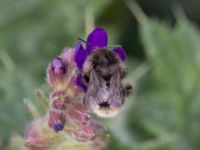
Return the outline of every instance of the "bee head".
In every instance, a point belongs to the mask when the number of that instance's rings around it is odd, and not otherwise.
[[[86,61],[85,65],[84,63],[83,72],[86,74],[84,75],[89,75],[90,71],[94,69],[97,73],[100,76],[106,81],[110,80],[111,77],[114,71],[118,68],[119,68],[120,62],[119,58],[118,58],[114,52],[109,49],[103,48],[101,49],[95,49],[95,50]]]

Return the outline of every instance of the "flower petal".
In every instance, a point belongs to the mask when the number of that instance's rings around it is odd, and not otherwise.
[[[82,69],[82,67],[87,57],[87,53],[85,49],[83,47],[81,41],[79,41],[76,46],[74,57],[74,59],[78,68],[81,69]]]
[[[76,81],[76,85],[79,86],[85,93],[87,90],[87,85],[84,83],[83,78],[83,77],[80,73],[78,76],[77,74]]]
[[[115,48],[114,51],[120,58],[122,61],[125,61],[126,57],[126,53],[124,49],[120,47],[121,48]]]
[[[87,49],[88,53],[91,53],[94,48],[102,48],[107,46],[108,40],[107,34],[105,30],[102,28],[96,28],[88,35],[87,40],[86,51]]]
[[[58,74],[61,73],[65,73],[65,68],[66,68],[64,64],[61,59],[62,58],[57,58],[53,59],[53,60],[51,64],[51,67],[54,72]]]

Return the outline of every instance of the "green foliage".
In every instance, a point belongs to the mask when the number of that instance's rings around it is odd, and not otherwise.
[[[11,135],[9,134],[16,133],[20,133],[22,134],[27,122],[28,116],[23,104],[23,100],[25,97],[29,98],[33,98],[34,92],[34,88],[35,88],[34,84],[30,79],[26,73],[22,72],[15,71],[9,72],[3,69],[0,75],[1,80],[0,81],[0,91],[1,95],[0,106],[0,122],[1,126],[0,131],[0,137],[2,138],[6,138]]]
[[[145,54],[145,63],[141,65],[137,65],[142,62],[140,57],[133,57],[138,50],[126,50],[132,55],[128,59],[129,72],[128,80],[135,85],[135,91],[132,97],[127,100],[123,112],[115,118],[106,121],[111,137],[108,149],[140,150],[198,150],[200,146],[199,142],[200,138],[200,85],[198,81],[200,74],[200,32],[197,26],[185,19],[181,18],[173,26],[168,23],[149,18],[139,25],[139,32],[140,38],[144,51],[137,52],[140,54]],[[48,62],[54,57],[58,55],[65,46],[73,46],[76,42],[76,38],[85,34],[85,15],[92,10],[97,21],[99,15],[103,14],[98,25],[103,22],[111,35],[111,43],[119,38],[126,43],[125,47],[134,47],[139,44],[129,36],[120,35],[125,29],[135,34],[136,26],[130,27],[129,21],[134,19],[133,18],[117,17],[114,19],[111,12],[114,10],[120,14],[126,16],[125,9],[127,9],[124,4],[118,4],[105,0],[99,1],[57,0],[59,1],[49,0],[21,0],[17,2],[13,0],[2,0],[0,3],[0,100],[0,145],[6,141],[12,133],[18,133],[22,136],[26,125],[30,119],[23,105],[23,99],[27,98],[37,103],[34,93],[36,88],[41,87],[47,91],[48,89],[43,85],[45,82],[45,72]],[[119,19],[122,18],[121,24],[117,24]],[[115,24],[109,21],[111,19],[115,20]],[[104,16],[108,21],[104,22]]]
[[[127,121],[130,132],[131,130],[133,141],[137,143],[132,145],[136,145],[139,143],[140,149],[150,150],[151,149],[161,150],[170,149],[197,149],[200,147],[199,143],[200,133],[200,118],[199,120],[200,111],[199,107],[200,101],[200,93],[199,95],[200,85],[197,78],[200,76],[200,33],[196,26],[184,19],[180,19],[177,24],[173,27],[165,23],[152,19],[147,19],[140,27],[140,35],[145,51],[150,70],[141,80],[143,80],[137,84],[138,86],[135,97],[134,106],[129,110],[127,114],[133,114],[128,116]]]

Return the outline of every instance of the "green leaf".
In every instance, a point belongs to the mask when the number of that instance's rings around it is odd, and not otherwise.
[[[134,126],[134,121],[135,120],[143,128],[141,133],[145,131],[148,134],[155,135],[151,139],[156,141],[160,139],[165,139],[166,134],[173,139],[169,145],[173,145],[175,144],[178,149],[182,149],[183,147],[187,147],[190,149],[194,149],[200,146],[198,142],[200,135],[199,129],[200,121],[199,114],[200,116],[200,109],[197,108],[200,102],[200,93],[199,95],[200,85],[197,78],[200,76],[200,33],[195,25],[186,20],[179,22],[173,27],[166,23],[151,19],[147,19],[140,27],[140,35],[147,57],[149,64],[150,62],[151,70],[149,75],[153,78],[151,80],[152,85],[149,90],[144,93],[140,92],[137,96],[138,100],[136,102],[134,109],[135,114],[132,118],[133,122],[129,124]],[[143,141],[147,141],[147,139],[143,139]],[[133,128],[134,133],[134,127]]]

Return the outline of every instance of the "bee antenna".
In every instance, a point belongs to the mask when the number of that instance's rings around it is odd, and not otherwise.
[[[83,43],[87,44],[87,42],[81,38],[79,38],[77,39],[83,42]]]
[[[116,48],[122,48],[122,46],[120,45],[111,45],[107,47],[111,49]]]
[[[77,39],[88,45],[93,45],[91,44],[88,42],[87,42],[81,38],[79,38]]]

